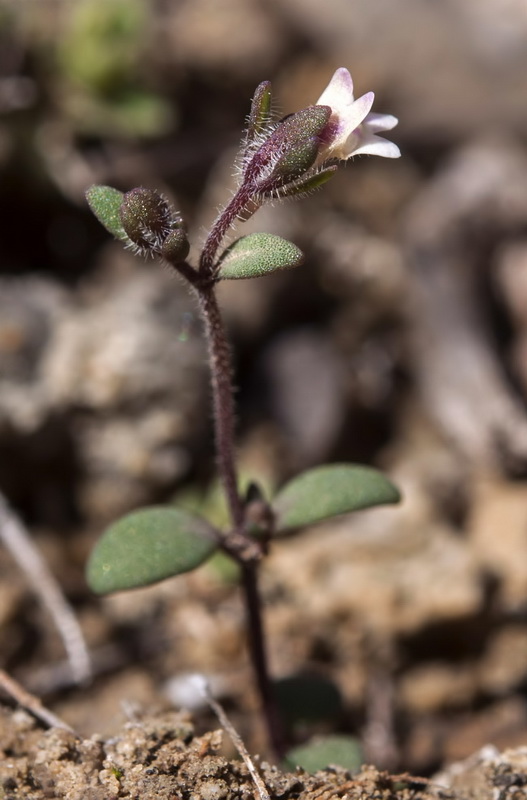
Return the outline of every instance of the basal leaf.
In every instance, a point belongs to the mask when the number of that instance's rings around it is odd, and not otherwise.
[[[347,464],[337,464],[320,467],[300,474],[283,487],[271,504],[276,516],[276,528],[278,532],[289,529],[307,526],[334,516],[379,505],[397,503],[401,499],[399,491],[383,474],[372,468]]]
[[[360,768],[362,761],[362,755],[359,740],[351,736],[336,735],[315,739],[304,745],[292,749],[286,754],[285,761],[287,767],[293,769],[298,766],[308,772],[313,773],[330,766],[339,766],[351,771],[356,771]]]
[[[98,541],[89,559],[87,570],[88,584],[94,592],[101,594],[153,584],[163,579],[195,569],[212,555],[218,547],[214,530],[203,518],[174,507],[156,506],[138,510],[127,515],[110,526]]]
[[[259,277],[278,270],[290,268],[297,266],[303,261],[303,253],[297,246],[285,239],[276,235],[267,233],[253,233],[236,240],[221,256],[218,277],[222,279],[238,279]]]
[[[115,237],[128,243],[129,239],[122,225],[119,211],[124,197],[123,193],[111,187],[102,185],[92,185],[86,193],[86,197],[91,210],[104,227]]]

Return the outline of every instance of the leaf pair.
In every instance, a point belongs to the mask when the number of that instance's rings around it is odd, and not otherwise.
[[[141,509],[127,515],[109,527],[92,551],[87,570],[88,582],[93,591],[101,594],[153,584],[163,579],[193,570],[209,559],[220,546],[220,533],[202,517],[176,507],[160,506]],[[311,525],[334,516],[379,505],[395,503],[401,498],[398,490],[385,476],[371,468],[345,464],[325,466],[304,472],[284,486],[278,493],[271,504],[275,519],[275,536],[281,536],[293,530]]]

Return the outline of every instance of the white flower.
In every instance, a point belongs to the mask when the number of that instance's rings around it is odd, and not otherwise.
[[[371,91],[355,100],[353,93],[353,81],[347,68],[338,68],[334,74],[330,82],[315,105],[329,106],[332,110],[331,117],[322,136],[322,143],[317,160],[317,165],[331,159],[348,160],[352,155],[369,154],[392,158],[401,156],[398,146],[378,135],[377,132],[390,130],[397,125],[398,119],[391,115],[370,113],[375,94]]]

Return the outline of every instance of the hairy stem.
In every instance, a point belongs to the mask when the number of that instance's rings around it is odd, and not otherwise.
[[[230,348],[215,295],[213,286],[207,286],[199,289],[199,299],[208,342],[213,396],[213,408],[217,457],[219,471],[224,487],[234,528],[237,533],[242,533],[244,518],[244,507],[238,492],[238,484],[234,453],[234,438],[235,418],[232,379],[232,368]]]
[[[219,247],[227,231],[232,225],[237,217],[243,213],[251,198],[252,192],[247,186],[242,185],[228,204],[219,215],[214,224],[207,238],[200,258],[199,271],[202,277],[213,277],[214,260]]]
[[[184,261],[177,261],[173,262],[168,259],[164,257],[168,264],[178,271],[184,279],[185,278],[193,287],[198,281],[198,273],[188,262]]]
[[[234,449],[234,436],[235,420],[232,377],[231,353],[214,291],[214,284],[197,287],[202,315],[204,319],[209,348],[212,383],[215,432],[218,468],[227,497],[233,529],[225,538],[224,547],[237,561],[241,568],[247,618],[249,652],[262,704],[262,709],[272,749],[279,758],[284,754],[284,737],[269,674],[262,617],[261,600],[258,590],[257,578],[258,562],[262,555],[262,548],[258,542],[251,539],[244,530],[245,514],[244,504],[239,494]]]

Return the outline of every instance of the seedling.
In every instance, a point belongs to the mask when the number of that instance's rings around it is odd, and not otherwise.
[[[189,247],[183,219],[158,192],[138,187],[124,194],[108,186],[92,186],[86,194],[91,209],[107,230],[141,255],[159,257],[177,271],[197,298],[208,342],[212,388],[217,466],[229,508],[230,525],[222,531],[201,516],[170,505],[140,508],[114,523],[102,536],[91,554],[87,571],[89,586],[99,594],[141,587],[197,568],[221,549],[238,563],[246,608],[249,648],[271,745],[277,755],[285,754],[283,728],[268,668],[258,578],[260,565],[276,537],[299,532],[309,526],[340,514],[399,501],[399,491],[387,478],[372,468],[348,464],[325,465],[300,474],[284,486],[273,498],[267,498],[255,483],[241,496],[235,454],[235,422],[231,354],[216,296],[216,288],[220,280],[257,278],[272,272],[301,265],[304,255],[293,243],[271,233],[252,233],[223,248],[223,241],[235,222],[250,217],[265,202],[304,195],[332,178],[338,166],[333,162],[364,153],[394,158],[400,156],[397,146],[376,134],[397,125],[396,117],[370,113],[374,98],[371,92],[355,100],[350,72],[339,68],[316,104],[274,122],[271,115],[271,84],[264,81],[255,91],[238,161],[239,182],[236,192],[217,217],[207,237],[197,265],[187,262]]]

